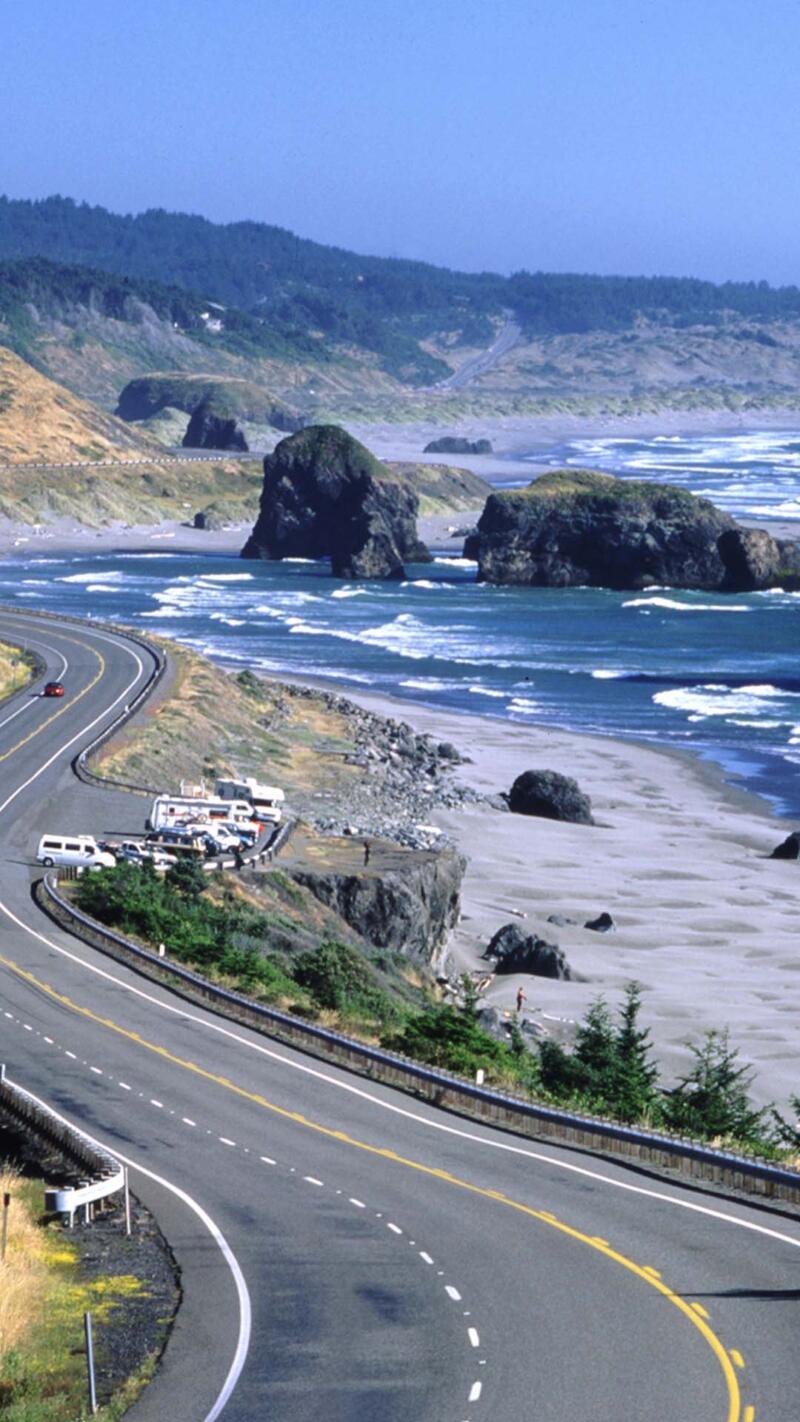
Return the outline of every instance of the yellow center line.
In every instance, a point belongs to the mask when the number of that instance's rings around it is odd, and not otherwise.
[[[707,1321],[646,1266],[641,1266],[597,1237],[592,1237],[560,1221],[548,1211],[537,1210],[498,1191],[477,1185],[441,1169],[403,1156],[388,1148],[376,1146],[273,1103],[259,1093],[253,1092],[189,1060],[178,1056],[161,1046],[73,1001],[10,959],[0,955],[0,964],[62,1006],[207,1082],[212,1083],[261,1108],[320,1135],[431,1178],[437,1179],[470,1194],[490,1200],[535,1220],[594,1250],[646,1283],[679,1310],[701,1335],[713,1353],[723,1374],[728,1396],[728,1406],[725,1422],[741,1422],[741,1395],[737,1377],[730,1355]],[[754,1410],[748,1407],[743,1422],[753,1422]]]
[[[66,703],[56,712],[16,744],[0,755],[0,762],[5,760],[25,746],[55,721],[78,703],[97,684],[104,674],[106,663],[101,653],[91,645],[72,638],[64,638],[69,642],[90,652],[98,660],[99,669],[94,677],[79,693]]]

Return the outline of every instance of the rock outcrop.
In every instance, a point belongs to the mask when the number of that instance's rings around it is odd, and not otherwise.
[[[247,452],[249,447],[244,433],[235,415],[212,397],[200,402],[192,414],[182,442],[184,448],[226,451]]]
[[[492,454],[493,450],[491,441],[487,439],[480,439],[473,441],[462,437],[450,436],[443,436],[428,443],[424,448],[423,453],[448,453],[472,455]]]
[[[530,770],[520,774],[513,783],[508,798],[509,809],[514,813],[574,823],[592,825],[594,821],[591,811],[591,801],[573,778],[548,770]]]
[[[552,587],[587,585],[634,591],[652,584],[690,589],[744,592],[779,585],[800,586],[800,547],[774,539],[764,530],[747,530],[706,500],[677,487],[616,478],[592,471],[564,470],[543,476],[522,490],[496,492],[489,496],[477,529],[465,542],[464,555],[478,562],[478,579],[492,583]]]
[[[382,578],[403,577],[405,561],[429,561],[430,555],[415,533],[419,499],[411,490],[392,481],[388,471],[355,439],[338,426],[311,426],[283,440],[264,461],[264,480],[259,517],[241,555],[246,558],[279,559],[287,557],[330,558],[334,576],[350,578]]]
[[[793,831],[774,849],[769,857],[773,859],[788,860],[796,860],[800,859],[800,831]]]
[[[333,910],[359,935],[374,945],[427,963],[431,961],[458,920],[460,909],[460,887],[467,861],[450,848],[428,853],[409,852],[407,865],[402,872],[393,870],[377,874],[359,874],[297,869],[290,871],[293,879],[312,893],[322,903]]]
[[[563,951],[558,945],[550,943],[533,934],[526,934],[520,925],[509,923],[495,933],[483,956],[495,960],[495,970],[497,974],[525,973],[553,979],[571,980],[571,971]]]
[[[229,410],[238,419],[269,426],[287,433],[301,429],[306,422],[298,412],[253,382],[238,377],[201,375],[188,372],[158,372],[132,379],[120,393],[116,413],[119,418],[132,423],[151,419],[165,409],[179,410],[191,416],[203,401],[213,399]]]

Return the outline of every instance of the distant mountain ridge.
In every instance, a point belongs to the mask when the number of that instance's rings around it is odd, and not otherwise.
[[[252,313],[260,309],[298,327],[316,326],[330,336],[380,351],[380,323],[415,341],[442,330],[459,331],[462,345],[481,345],[490,334],[489,320],[512,308],[532,335],[621,328],[641,317],[681,325],[733,312],[747,319],[770,320],[800,317],[800,288],[793,286],[774,288],[764,281],[716,283],[685,277],[602,276],[521,271],[507,278],[491,272],[471,274],[406,259],[366,256],[306,239],[274,225],[252,221],[218,224],[200,216],[155,209],[136,215],[124,215],[58,196],[35,201],[0,197],[0,259],[39,256],[184,288]]]

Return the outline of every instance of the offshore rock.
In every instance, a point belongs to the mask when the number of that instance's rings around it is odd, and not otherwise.
[[[329,555],[334,576],[350,578],[402,578],[405,561],[430,561],[430,554],[417,537],[418,498],[412,490],[392,481],[389,471],[360,443],[338,426],[311,426],[281,441],[264,462],[264,480],[259,517],[241,555],[246,558],[279,559],[289,557],[321,558]]]
[[[564,470],[542,476],[524,489],[495,492],[488,499],[476,531],[465,543],[464,555],[478,562],[478,579],[492,583],[552,587],[586,585],[637,591],[651,585],[690,589],[745,592],[782,584],[795,586],[800,579],[800,557],[796,545],[779,543],[764,530],[746,530],[708,501],[677,487],[622,479],[592,471]]]
[[[462,437],[450,436],[443,436],[428,443],[423,449],[423,453],[448,453],[474,455],[492,454],[493,450],[491,441],[487,439],[480,439],[473,441]]]
[[[467,861],[455,851],[447,848],[436,852],[409,855],[409,862],[402,872],[393,870],[379,874],[355,874],[321,870],[292,869],[291,876],[297,883],[309,889],[319,901],[335,911],[355,932],[372,944],[427,963],[431,961],[458,920],[460,909],[460,887]]]
[[[182,443],[184,448],[247,452],[249,447],[245,435],[236,418],[225,406],[211,398],[202,400],[193,411]]]
[[[574,823],[592,825],[594,821],[591,811],[591,801],[573,778],[548,770],[529,770],[520,774],[513,783],[508,798],[508,807],[514,813]]]

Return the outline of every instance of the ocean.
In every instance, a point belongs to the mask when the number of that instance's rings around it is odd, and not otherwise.
[[[51,556],[22,547],[0,563],[0,602],[126,623],[179,640],[216,659],[273,673],[319,678],[459,711],[500,716],[530,726],[553,724],[601,734],[621,735],[686,750],[722,766],[731,781],[763,795],[781,815],[800,818],[800,665],[798,661],[799,594],[776,591],[738,596],[712,595],[655,587],[634,594],[592,589],[548,590],[496,588],[476,583],[474,566],[453,550],[437,552],[434,564],[410,567],[406,581],[349,583],[331,579],[326,565],[293,560],[278,564],[242,562],[235,557],[173,553],[160,548],[114,554],[90,551]],[[580,441],[553,451],[551,463],[590,464],[624,474],[681,482],[739,514],[771,513],[800,521],[800,439],[756,434],[722,440]],[[532,739],[532,763],[540,757]]]

